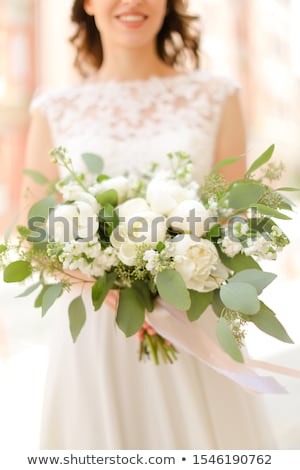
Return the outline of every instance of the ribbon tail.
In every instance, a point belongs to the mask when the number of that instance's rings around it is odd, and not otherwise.
[[[194,356],[207,366],[237,383],[248,391],[259,393],[283,394],[288,392],[274,377],[268,376],[260,376],[249,367],[256,367],[290,375],[289,370],[278,366],[269,365],[261,361],[247,360],[243,363],[236,362],[227,354],[220,347],[203,329],[200,324],[190,322],[186,317],[186,313],[174,308],[159,298],[156,302],[156,307],[153,312],[147,314],[147,320],[156,331],[165,338],[169,340],[174,346]],[[300,377],[300,372],[295,371],[296,377]]]

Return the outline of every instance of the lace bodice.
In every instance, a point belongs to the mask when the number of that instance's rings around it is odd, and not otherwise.
[[[60,145],[67,147],[77,169],[83,170],[80,154],[84,152],[92,152],[100,154],[104,158],[107,174],[116,175],[135,167],[141,169],[153,161],[164,162],[164,154],[173,151],[183,151],[190,154],[195,164],[195,177],[201,181],[203,175],[207,174],[212,164],[216,139],[223,105],[227,97],[236,91],[237,85],[230,79],[203,71],[196,71],[188,74],[169,77],[152,77],[146,80],[122,82],[113,81],[92,83],[87,82],[58,91],[43,94],[34,98],[31,105],[31,110],[38,108],[46,115],[52,134],[54,147]]]

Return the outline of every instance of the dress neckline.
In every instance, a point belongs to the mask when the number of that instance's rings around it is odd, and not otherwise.
[[[161,83],[170,84],[180,82],[186,80],[186,78],[192,77],[199,74],[205,72],[200,69],[196,69],[190,72],[180,73],[175,75],[163,76],[152,74],[148,78],[142,79],[120,80],[111,79],[109,80],[86,80],[80,83],[81,85],[95,87],[104,87],[108,86],[121,87],[129,87],[137,85],[144,85],[156,83]]]

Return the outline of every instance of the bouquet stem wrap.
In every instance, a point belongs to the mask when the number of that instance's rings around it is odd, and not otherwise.
[[[227,377],[244,388],[249,392],[259,393],[282,394],[288,393],[286,389],[272,376],[261,376],[251,369],[256,368],[292,377],[300,378],[300,371],[262,361],[245,358],[245,363],[240,363],[235,361],[227,354],[220,347],[197,323],[188,321],[185,313],[171,306],[160,298],[157,298],[155,308],[153,312],[147,314],[147,321],[159,334],[172,343],[175,347],[184,351],[194,356],[203,363],[217,372]],[[117,310],[118,300],[118,292],[111,290],[106,299],[106,303],[115,311]]]

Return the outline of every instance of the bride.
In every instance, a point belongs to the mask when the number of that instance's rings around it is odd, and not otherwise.
[[[188,16],[184,0],[75,0],[72,9],[72,19],[77,29],[72,41],[77,50],[76,65],[85,78],[80,85],[36,97],[32,103],[32,120],[28,140],[26,167],[41,171],[51,179],[57,178],[56,166],[50,163],[49,150],[60,145],[67,147],[77,170],[83,171],[80,155],[84,152],[95,152],[103,157],[107,174],[117,175],[135,168],[144,168],[149,162],[161,160],[166,153],[180,150],[190,154],[194,162],[196,178],[200,181],[215,163],[229,156],[237,156],[245,152],[245,139],[237,86],[231,79],[200,70],[198,66],[198,36],[196,18]],[[266,449],[275,447],[260,400],[182,351],[176,364],[158,366],[137,361],[137,338],[128,339],[115,327],[114,312],[106,305],[94,313],[86,291],[87,322],[76,343],[72,342],[68,324],[67,304],[74,292],[57,301],[51,313],[55,317],[44,403],[41,443],[42,449]],[[207,310],[199,321],[203,329],[213,336],[215,319],[212,310]],[[244,171],[242,162],[221,171],[230,180],[238,178]],[[35,198],[42,198],[41,189],[29,182]],[[188,73],[188,66],[195,69]]]

